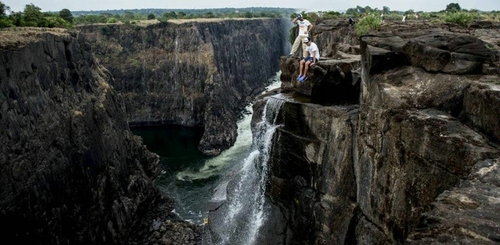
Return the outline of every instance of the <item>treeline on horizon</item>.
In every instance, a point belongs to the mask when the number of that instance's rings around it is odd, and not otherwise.
[[[25,5],[24,11],[16,12],[10,11],[10,7],[0,1],[0,28],[20,26],[43,27],[73,28],[77,25],[96,24],[112,24],[116,23],[127,24],[137,24],[149,20],[154,20],[162,22],[174,19],[221,18],[294,18],[297,14],[296,9],[288,8],[272,8],[264,7],[197,9],[131,9],[87,11],[71,11],[65,8],[58,12],[42,12],[41,8],[31,4]],[[348,9],[344,12],[328,11],[308,12],[302,11],[303,15],[313,23],[324,19],[347,18],[360,18],[377,22],[378,16],[383,13],[386,19],[399,19],[406,15],[408,20],[418,15],[420,19],[455,23],[464,26],[468,26],[474,20],[500,21],[500,11],[481,11],[473,9],[469,10],[462,9],[458,3],[449,3],[443,10],[435,12],[428,12],[409,10],[404,11],[392,10],[384,5],[382,9],[358,6]],[[374,23],[369,23],[371,30],[378,26]]]
[[[10,7],[0,1],[0,28],[19,26],[42,27],[73,28],[78,25],[93,24],[111,24],[115,23],[130,24],[135,24],[141,21],[148,20],[167,21],[171,19],[187,19],[210,18],[279,18],[289,16],[297,10],[290,8],[256,7],[242,8],[225,8],[203,9],[132,9],[85,11],[71,11],[68,9],[63,9],[58,12],[42,12],[41,9],[33,4],[27,4],[22,12],[10,12]]]

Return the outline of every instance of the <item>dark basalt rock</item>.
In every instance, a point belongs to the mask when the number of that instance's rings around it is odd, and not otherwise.
[[[322,104],[346,104],[359,102],[360,75],[359,73],[361,65],[360,56],[354,55],[347,55],[342,59],[322,58],[315,67],[311,67],[308,73],[308,77],[306,81],[302,83],[296,79],[299,73],[299,61],[297,58],[283,57],[280,63],[282,74],[281,73],[282,88],[286,90],[291,89],[297,92],[311,97],[312,102]]]
[[[283,53],[287,36],[282,32],[290,22],[286,19],[215,20],[209,22],[161,23],[144,27],[128,25],[83,26],[77,28],[93,42],[92,51],[116,78],[111,85],[124,94],[128,122],[134,125],[175,124],[193,127],[203,127],[205,131],[199,146],[200,151],[208,155],[217,155],[234,144],[237,136],[237,114],[260,93],[271,78],[279,70],[277,61]]]
[[[360,38],[361,66],[356,66],[338,50],[326,53],[325,62],[312,69],[305,84],[294,81],[298,73],[298,59],[283,57],[280,61],[283,82],[281,92],[286,100],[280,112],[282,126],[275,134],[271,160],[269,197],[287,218],[292,244],[426,244],[443,243],[498,244],[500,233],[498,226],[500,215],[497,209],[500,187],[497,176],[500,170],[498,141],[500,133],[498,104],[500,87],[498,41],[499,30],[494,28],[497,24],[478,23],[475,30],[423,22],[398,23],[390,21],[377,30]],[[334,69],[339,64],[360,68],[361,81],[358,90],[338,86],[353,81],[340,79],[341,72],[347,75],[349,68]],[[359,91],[357,99],[344,104],[324,95],[349,93]],[[321,27],[322,36],[329,37],[325,32],[337,33],[346,26],[339,24]],[[314,40],[331,51],[328,38]],[[262,102],[255,102],[254,116],[258,117]],[[335,47],[354,45],[337,43]],[[331,88],[320,84],[335,84]],[[322,88],[319,94],[314,88]]]
[[[129,130],[122,98],[109,83],[113,80],[111,75],[88,51],[88,42],[76,33],[53,29],[50,33],[34,28],[17,28],[2,31],[3,41],[0,45],[0,166],[0,222],[2,238],[9,242],[22,244],[124,244],[133,226],[150,208],[167,201],[151,181],[160,173],[159,156],[148,151],[139,137],[133,135]]]

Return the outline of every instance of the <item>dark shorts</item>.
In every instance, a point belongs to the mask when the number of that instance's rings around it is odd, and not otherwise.
[[[313,57],[309,57],[311,56],[307,57],[304,57],[303,60],[307,62],[308,61],[310,61],[312,64],[313,60]]]

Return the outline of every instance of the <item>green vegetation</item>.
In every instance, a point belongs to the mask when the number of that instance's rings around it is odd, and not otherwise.
[[[69,23],[73,23],[74,18],[70,10],[68,9],[63,9],[59,12],[59,16],[63,19],[67,21]]]
[[[240,9],[230,8],[218,9],[186,10],[148,9],[124,10],[90,11],[77,11],[72,13],[69,9],[63,9],[58,12],[42,12],[40,8],[32,4],[26,5],[24,11],[20,12],[10,12],[10,7],[0,1],[0,28],[19,26],[72,28],[77,25],[92,24],[103,23],[101,24],[115,23],[134,24],[144,20],[151,20],[166,21],[172,19],[220,18],[277,18],[288,15],[294,12],[294,9],[280,8],[244,8]]]
[[[141,9],[94,11],[78,11],[72,12],[68,9],[63,9],[58,12],[42,12],[40,8],[32,4],[27,4],[22,12],[11,12],[9,7],[0,1],[0,28],[18,26],[52,27],[71,28],[77,25],[94,24],[100,23],[105,24],[121,23],[126,24],[142,24],[152,20],[162,22],[175,19],[220,18],[277,18],[287,16],[292,19],[298,16],[294,9],[286,8],[270,8],[256,7],[246,8],[192,9]],[[417,12],[412,9],[404,11],[392,10],[387,6],[383,6],[382,9],[358,6],[347,9],[345,13],[330,11],[308,12],[302,11],[302,15],[313,24],[328,19],[346,18],[353,17],[356,21],[356,33],[361,35],[380,26],[380,17],[383,12],[385,20],[401,20],[406,14],[406,20],[412,20],[416,19],[437,22],[454,23],[468,28],[474,20],[500,21],[500,11],[482,12],[474,9],[470,10],[462,9],[458,3],[449,3],[444,10],[437,12]],[[296,26],[290,30],[290,42],[295,41]]]
[[[175,9],[171,10],[167,9],[144,9],[122,10],[92,11],[79,11],[73,12],[75,16],[75,25],[93,24],[100,23],[108,23],[108,18],[115,18],[120,23],[131,23],[146,20],[151,20],[166,21],[176,19],[218,18],[279,18],[283,16],[287,16],[294,12],[294,9],[280,8],[260,8],[254,7],[252,8],[243,8],[239,9],[233,8],[211,9],[194,9],[190,10],[184,9]]]
[[[401,21],[405,15],[407,20],[421,20],[433,22],[450,23],[454,23],[467,28],[471,25],[473,21],[485,21],[500,22],[500,11],[496,10],[487,12],[473,9],[470,10],[462,9],[458,3],[449,3],[444,10],[436,12],[429,12],[415,11],[411,9],[403,11],[397,10],[391,10],[387,5],[380,9],[367,6],[363,7],[358,5],[357,7],[347,9],[344,13],[330,12],[310,12],[308,13],[302,12],[302,15],[312,23],[318,23],[325,19],[331,19],[342,18],[346,19],[350,17],[356,21],[356,31],[357,35],[363,35],[370,31],[376,29],[382,24],[381,19],[382,13],[386,21]],[[296,26],[290,30],[290,41],[293,42],[295,38]],[[297,14],[293,13],[290,17],[292,20]]]
[[[334,11],[324,12],[301,12],[302,15],[313,24],[322,22],[323,20],[330,19],[345,18],[347,23],[347,18],[352,17],[356,22],[355,26],[357,35],[360,36],[378,28],[383,24],[381,20],[381,15],[384,14],[384,20],[401,21],[405,15],[407,20],[422,20],[434,22],[453,23],[460,25],[464,27],[468,27],[476,20],[482,20],[496,22],[500,22],[500,11],[483,12],[473,9],[470,10],[462,9],[458,3],[451,3],[446,6],[446,9],[436,12],[429,12],[415,11],[411,9],[404,11],[392,10],[386,5],[382,9],[374,8],[367,6],[363,7],[358,5],[354,8],[349,8],[343,13],[339,13]],[[294,42],[297,31],[297,26],[293,26],[289,32],[289,38],[290,44]],[[294,19],[299,13],[292,13],[288,18]]]
[[[461,8],[459,4],[457,3],[451,3],[447,5],[445,11],[450,12],[456,12],[461,11]]]
[[[32,4],[26,5],[23,12],[13,12],[8,15],[5,12],[10,11],[10,7],[5,5],[4,3],[0,2],[0,28],[19,26],[42,27],[47,27],[52,28],[56,27],[61,28],[72,28],[73,17],[71,13],[68,9],[64,9],[57,13],[43,13],[40,8]]]
[[[379,16],[375,16],[375,14],[369,14],[359,20],[356,24],[356,34],[359,36],[364,35],[369,32],[369,31],[378,29],[382,23],[382,22]]]
[[[444,21],[448,23],[454,23],[468,28],[472,22],[473,20],[478,19],[478,14],[473,12],[466,12],[461,11],[457,12],[453,12],[448,14],[444,16]]]

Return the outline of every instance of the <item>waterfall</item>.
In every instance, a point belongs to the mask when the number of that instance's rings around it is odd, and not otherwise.
[[[275,131],[280,125],[276,125],[276,121],[281,107],[284,100],[277,95],[268,99],[263,111],[261,120],[255,127],[252,146],[251,150],[247,157],[239,164],[233,174],[233,179],[227,184],[227,199],[215,216],[214,221],[211,220],[210,227],[213,236],[211,243],[223,245],[248,245],[255,244],[259,233],[259,229],[265,222],[270,207],[266,203],[265,193],[268,174],[268,161],[270,153],[273,135]]]

